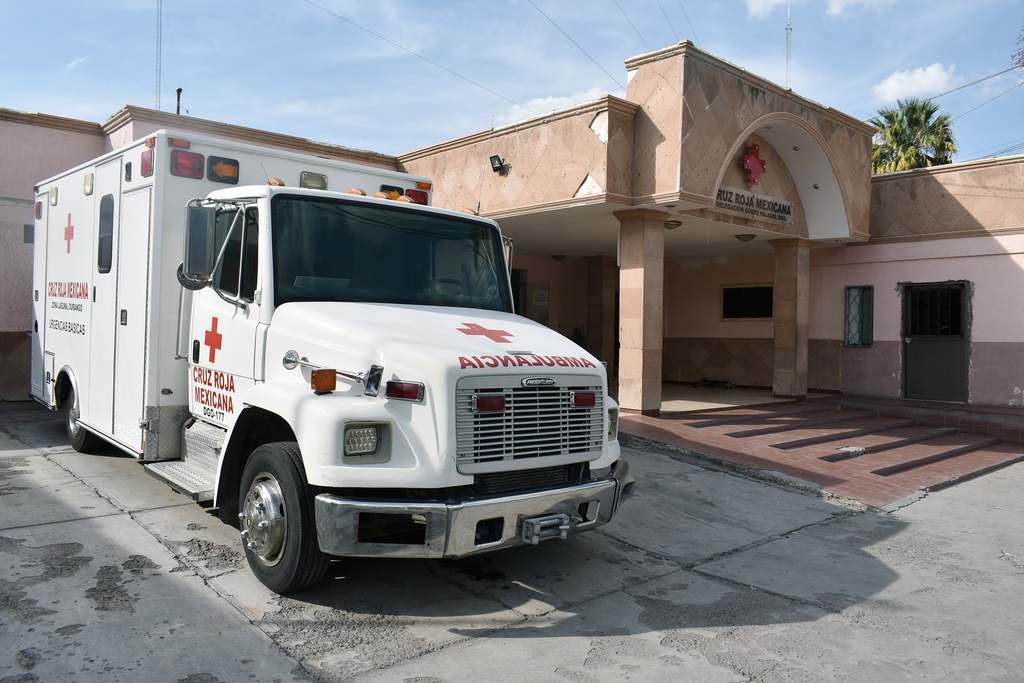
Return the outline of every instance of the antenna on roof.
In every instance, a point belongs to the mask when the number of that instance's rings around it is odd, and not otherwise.
[[[786,79],[786,88],[791,90],[791,39],[792,29],[790,17],[791,0],[787,1],[787,24],[786,28],[787,50]]]
[[[156,86],[155,109],[160,111],[160,92],[161,70],[161,40],[162,30],[161,26],[162,6],[162,0],[157,0],[157,16],[156,55]]]

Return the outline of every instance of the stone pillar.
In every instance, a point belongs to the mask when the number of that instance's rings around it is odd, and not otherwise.
[[[770,241],[775,250],[774,312],[774,358],[773,391],[776,397],[806,398],[808,382],[808,344],[810,251],[813,241],[799,238]]]
[[[655,416],[660,415],[662,372],[664,260],[664,223],[671,215],[658,211],[642,209],[617,212],[613,215],[620,221],[620,315],[619,386],[618,401],[623,411]]]
[[[587,350],[599,359],[607,363],[609,375],[615,373],[615,332],[618,322],[615,316],[615,304],[618,291],[618,270],[614,256],[593,256],[585,258],[588,263],[588,307],[587,311],[586,346]]]

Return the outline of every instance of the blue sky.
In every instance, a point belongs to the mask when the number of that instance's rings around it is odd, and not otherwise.
[[[521,118],[606,94],[625,96],[624,59],[690,38],[705,50],[779,84],[786,85],[786,0],[524,0],[450,1],[249,0],[223,1],[163,0],[161,110],[174,111],[176,87],[183,87],[182,106],[190,115],[396,155]],[[933,96],[1009,68],[1024,17],[1021,0],[792,0],[792,88],[799,94],[864,120],[906,96]],[[126,104],[156,106],[156,0],[93,0],[89,3],[0,0],[6,31],[0,49],[0,107],[102,122]],[[1024,92],[1020,72],[1015,70],[937,99],[943,111],[953,116],[959,161],[1024,151]]]

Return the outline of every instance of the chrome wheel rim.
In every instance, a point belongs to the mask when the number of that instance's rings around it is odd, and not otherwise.
[[[81,431],[81,427],[78,422],[79,412],[77,408],[72,404],[67,407],[67,427],[68,431],[73,437],[77,437]]]
[[[268,567],[276,565],[282,557],[286,542],[285,526],[286,522],[284,500],[279,483],[272,475],[264,472],[256,476],[247,493],[239,517],[242,541],[245,546],[259,562]]]

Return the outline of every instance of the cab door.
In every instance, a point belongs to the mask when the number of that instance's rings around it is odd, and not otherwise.
[[[255,382],[256,329],[259,322],[259,305],[256,301],[257,275],[258,213],[254,205],[237,209],[232,207],[217,212],[215,226],[216,253],[220,255],[209,286],[195,293],[192,306],[189,381],[189,400],[192,414],[226,428],[232,424],[242,408],[239,399]]]

